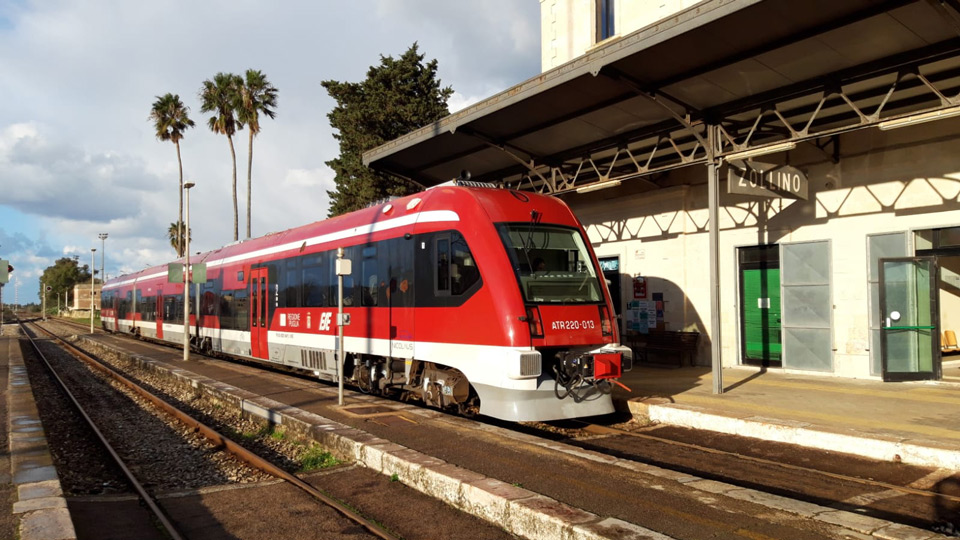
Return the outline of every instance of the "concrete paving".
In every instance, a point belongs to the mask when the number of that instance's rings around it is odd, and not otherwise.
[[[724,394],[712,394],[712,374],[708,367],[661,368],[637,366],[621,380],[631,391],[617,389],[614,394],[618,406],[660,422],[852,454],[869,458],[956,470],[960,470],[960,361],[945,362],[943,381],[894,383],[875,380],[860,380],[810,374],[788,374],[781,371],[752,368],[726,368],[722,373]]]
[[[6,428],[9,436],[10,475],[17,492],[11,513],[20,518],[19,531],[19,540],[72,540],[77,537],[43,431],[18,341],[12,337],[0,337],[0,357],[9,368],[8,386],[0,390],[7,401],[9,411]]]

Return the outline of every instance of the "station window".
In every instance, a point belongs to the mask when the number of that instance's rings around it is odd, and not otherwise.
[[[597,43],[615,35],[615,25],[614,8],[615,0],[596,0],[597,11]]]

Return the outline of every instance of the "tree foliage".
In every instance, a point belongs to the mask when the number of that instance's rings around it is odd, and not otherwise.
[[[261,131],[260,116],[262,114],[271,119],[275,118],[276,112],[278,91],[267,79],[265,75],[259,70],[247,69],[244,81],[240,88],[240,102],[237,111],[238,121],[248,127],[248,155],[246,237],[251,238],[252,165],[253,147],[253,141],[256,135]]]
[[[362,164],[362,153],[448,115],[447,101],[454,91],[450,86],[442,87],[437,75],[437,63],[436,59],[424,64],[424,55],[419,53],[416,42],[397,59],[381,56],[380,66],[371,66],[364,81],[357,83],[328,80],[321,83],[338,105],[328,114],[331,125],[338,132],[333,136],[339,140],[340,156],[325,163],[335,171],[336,190],[327,192],[331,200],[329,215],[334,216],[367,206],[370,202],[390,196],[402,196],[416,191],[417,187],[408,181],[371,170]]]
[[[183,171],[180,147],[180,142],[184,137],[184,132],[195,125],[194,121],[189,118],[188,114],[189,108],[185,106],[176,94],[168,93],[162,96],[157,96],[156,100],[152,106],[149,118],[154,124],[157,138],[162,141],[172,141],[176,147],[179,169],[179,207],[178,220],[183,221]],[[182,239],[178,237],[174,246],[180,256],[183,255]]]
[[[48,306],[52,298],[55,306],[56,295],[72,289],[77,283],[89,283],[91,278],[89,265],[79,266],[78,260],[68,257],[59,258],[52,266],[47,267],[39,278],[40,286],[38,297],[42,299],[44,285],[53,288],[47,295]]]
[[[167,237],[171,246],[177,253],[178,258],[183,257],[186,247],[186,242],[181,246],[179,242],[181,238],[188,239],[192,242],[192,228],[187,234],[185,222],[181,221],[170,223],[167,233]]]
[[[232,159],[232,182],[234,225],[234,241],[239,240],[238,227],[238,206],[236,186],[236,154],[232,138],[235,133],[243,128],[244,124],[237,119],[237,112],[240,108],[242,99],[241,94],[241,88],[244,83],[243,78],[235,74],[220,72],[215,75],[213,79],[204,81],[199,94],[201,101],[201,112],[214,114],[208,119],[208,127],[212,132],[227,136]]]

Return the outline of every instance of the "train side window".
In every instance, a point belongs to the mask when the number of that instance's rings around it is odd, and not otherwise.
[[[436,291],[439,293],[449,293],[450,289],[450,242],[449,237],[442,237],[436,239],[436,247],[435,251],[436,255]]]
[[[329,289],[328,273],[327,269],[329,256],[325,253],[303,257],[300,285],[301,295],[300,307],[326,307],[330,305],[327,296]]]
[[[281,281],[279,285],[279,297],[280,307],[293,308],[301,307],[300,298],[301,285],[300,280],[299,258],[292,258],[287,260],[285,265],[281,272]]]
[[[343,300],[344,306],[352,306],[358,304],[355,295],[357,291],[355,285],[354,273],[343,277]],[[356,262],[361,254],[356,246],[344,249],[344,257]],[[333,276],[332,287],[335,292],[338,285],[335,273],[335,263],[331,262],[331,275]],[[331,305],[336,307],[336,298],[334,295]],[[337,257],[334,252],[333,258]]]
[[[361,305],[366,306],[374,306],[378,305],[378,270],[379,262],[377,258],[377,246],[368,246],[362,249],[361,274]]]
[[[220,299],[220,313],[221,327],[225,329],[242,330],[247,329],[249,325],[248,314],[247,291],[244,289],[229,291],[224,291]]]
[[[401,238],[396,238],[380,243],[379,252],[381,279],[379,286],[381,304],[388,304],[393,307],[412,307],[414,303],[413,290],[414,243],[411,239]]]
[[[451,294],[456,295],[462,294],[468,290],[479,280],[480,276],[476,263],[468,246],[462,235],[455,233],[452,235],[451,250],[450,276],[451,282]]]

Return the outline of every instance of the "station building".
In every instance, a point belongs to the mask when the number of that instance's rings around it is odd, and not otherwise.
[[[624,341],[642,343],[692,331],[699,337],[691,361],[713,366],[715,391],[722,391],[719,367],[743,365],[802,373],[891,380],[937,380],[960,331],[960,14],[952,2],[842,0],[710,0],[700,1],[541,0],[543,74],[363,155],[371,168],[433,186],[470,171],[473,179],[563,197],[584,224],[619,305]]]

